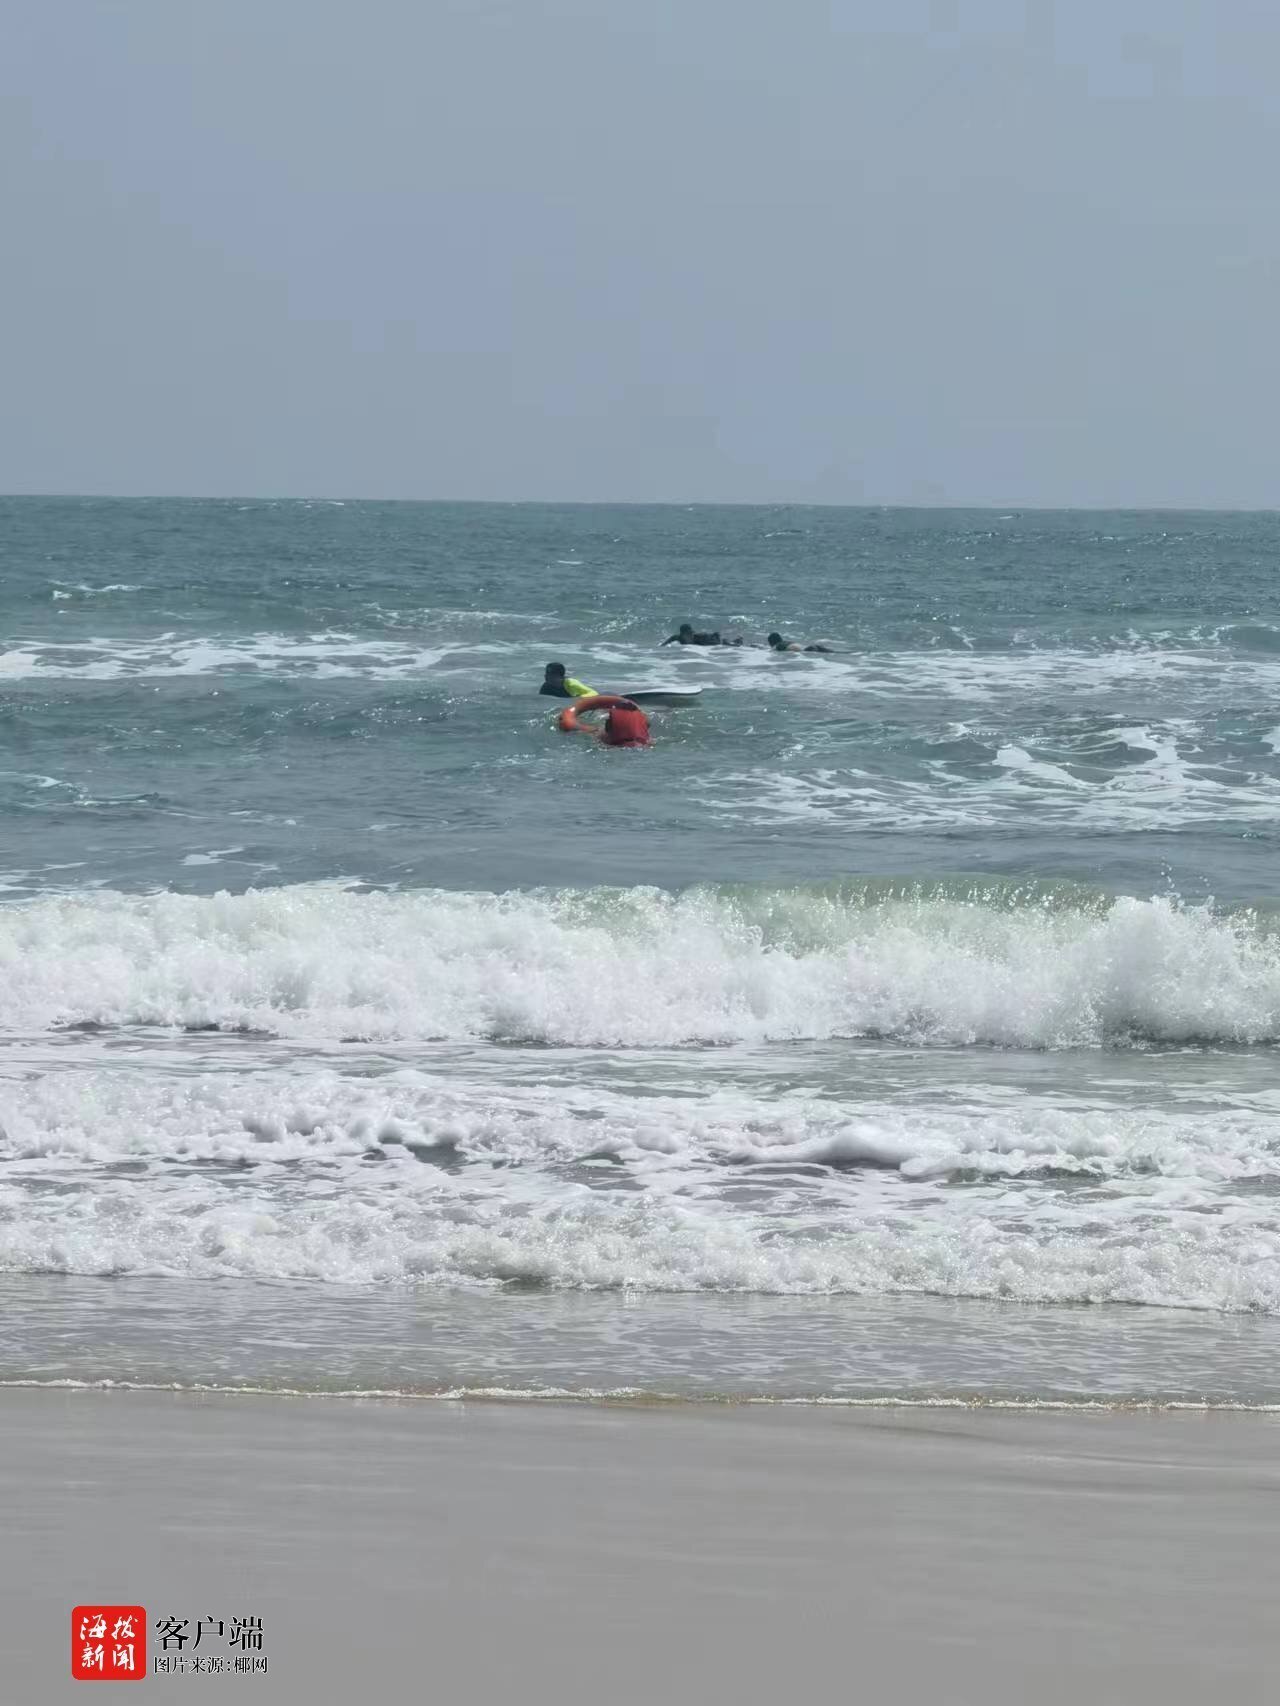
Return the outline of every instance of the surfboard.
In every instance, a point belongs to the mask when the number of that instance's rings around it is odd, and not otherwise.
[[[623,696],[630,699],[636,704],[675,708],[696,705],[699,701],[703,690],[699,687],[656,687],[625,692]]]

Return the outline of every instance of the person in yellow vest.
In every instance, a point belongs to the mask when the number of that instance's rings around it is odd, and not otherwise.
[[[577,698],[595,695],[594,689],[567,675],[564,663],[552,662],[545,666],[544,679],[539,689],[541,695],[565,698]]]

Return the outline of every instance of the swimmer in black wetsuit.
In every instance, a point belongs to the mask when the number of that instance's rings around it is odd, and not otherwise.
[[[734,643],[724,640],[718,631],[695,631],[690,623],[681,624],[680,630],[660,643],[664,646],[673,643],[678,643],[682,645],[717,646]]]
[[[772,632],[767,637],[767,643],[773,651],[781,653],[804,653],[829,654],[835,649],[825,643],[817,642],[802,646],[799,642],[787,640],[780,633]]]

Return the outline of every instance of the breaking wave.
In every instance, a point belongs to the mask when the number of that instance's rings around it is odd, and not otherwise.
[[[293,1038],[386,1041],[512,1041],[567,1046],[646,1047],[879,1037],[926,1044],[983,1044],[1036,1049],[1190,1043],[1260,1044],[1280,1039],[1280,936],[1266,914],[1101,895],[1074,886],[952,882],[928,885],[850,882],[814,886],[513,892],[501,895],[430,891],[401,894],[322,884],[202,897],[103,893],[47,898],[0,908],[0,1027],[19,1033],[62,1027],[152,1026],[256,1031]]]

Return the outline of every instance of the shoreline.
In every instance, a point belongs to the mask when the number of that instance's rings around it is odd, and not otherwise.
[[[577,1390],[489,1387],[323,1389],[311,1387],[99,1380],[13,1378],[0,1380],[0,1403],[7,1392],[42,1392],[59,1395],[152,1395],[182,1399],[289,1399],[354,1403],[495,1405],[680,1411],[757,1409],[973,1413],[1082,1416],[1143,1415],[1280,1415],[1280,1402],[1125,1396],[1089,1398],[931,1395],[711,1394],[637,1390]]]
[[[82,1389],[438,1396],[689,1403],[822,1402],[832,1407],[1129,1406],[1262,1409],[1280,1404],[1280,1318],[1105,1306],[1087,1308],[912,1296],[816,1298],[699,1294],[462,1291],[437,1287],[389,1289],[325,1286],[317,1282],[0,1275],[0,1381]]]
[[[596,1702],[603,1688],[619,1704],[723,1697],[765,1702],[798,1685],[908,1701],[995,1702],[1161,1699],[1169,1706],[1201,1700],[1207,1671],[1237,1698],[1265,1698],[1275,1665],[1271,1586],[1280,1552],[1271,1506],[1280,1488],[1280,1421],[1267,1414],[748,1405],[356,1400],[340,1404],[279,1404],[260,1394],[0,1389],[0,1585],[30,1608],[9,1658],[12,1697],[35,1706],[79,1699],[67,1667],[67,1613],[94,1598],[145,1606],[149,1618],[262,1617],[268,1673],[252,1678],[253,1699],[290,1705],[425,1686],[479,1700]]]

